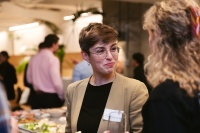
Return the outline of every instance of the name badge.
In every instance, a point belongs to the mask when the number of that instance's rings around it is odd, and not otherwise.
[[[104,111],[103,118],[103,120],[109,120],[115,122],[121,122],[122,118],[122,113],[123,115],[124,111],[117,110],[107,109],[107,107]]]

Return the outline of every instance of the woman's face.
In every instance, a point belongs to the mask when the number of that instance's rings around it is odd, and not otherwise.
[[[53,46],[53,52],[57,52],[59,48],[59,46],[58,42],[56,43],[54,43]]]
[[[4,57],[1,53],[0,56],[0,63],[2,63],[6,61],[6,57]]]
[[[94,73],[104,75],[114,72],[118,61],[118,50],[117,41],[106,44],[98,43],[94,45],[94,46],[89,49],[90,53],[90,56],[86,57],[89,59],[87,61],[91,64]]]

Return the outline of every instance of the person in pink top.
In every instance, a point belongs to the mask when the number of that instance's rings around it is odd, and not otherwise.
[[[58,43],[59,38],[55,35],[54,34],[50,34],[45,37],[43,44],[42,42],[43,48],[36,55],[32,57],[29,63],[26,76],[27,76],[27,81],[31,84],[32,84],[36,94],[33,99],[34,99],[34,103],[33,101],[32,106],[33,109],[44,108],[50,108],[59,107],[63,105],[64,101],[64,93],[63,86],[60,73],[60,64],[58,59],[54,54],[58,49],[59,46]]]

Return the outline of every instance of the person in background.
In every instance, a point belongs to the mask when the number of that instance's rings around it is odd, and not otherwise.
[[[132,56],[132,64],[134,68],[133,73],[134,74],[133,78],[138,80],[144,83],[147,87],[149,93],[151,92],[152,88],[150,84],[148,83],[144,70],[144,61],[145,59],[143,54],[141,53],[134,53]]]
[[[125,74],[125,61],[126,63],[125,59],[126,60],[124,52],[122,48],[120,47],[119,46],[120,49],[118,59],[118,63],[116,67],[116,72],[123,75]]]
[[[15,69],[13,65],[9,63],[8,58],[9,60],[9,56],[7,52],[5,51],[1,51],[0,54],[0,80],[3,84],[5,88],[8,100],[13,100],[15,99],[15,95],[14,84],[18,83],[17,82],[16,70]]]
[[[7,100],[6,95],[1,85],[0,87],[0,132],[3,133],[10,133],[11,129],[10,128],[10,112],[9,108],[8,104],[9,105]]]
[[[92,75],[93,71],[92,73],[92,68],[89,63],[86,62],[88,61],[83,60],[81,61],[75,65],[74,69],[73,70],[72,82],[73,82],[84,79]]]
[[[35,92],[32,84],[30,84],[27,80],[27,75],[26,77],[28,65],[30,63],[27,63],[25,67],[24,75],[23,79],[24,83],[24,86],[28,87],[30,89],[30,93],[28,97],[27,102],[26,104],[30,105],[32,107],[34,103]],[[38,46],[38,53],[43,47],[43,43],[40,43]]]
[[[200,133],[200,60],[200,56],[199,17],[200,12],[198,4],[193,0],[168,0],[164,1],[156,2],[146,13],[144,17],[144,23],[143,28],[149,32],[149,45],[152,52],[145,67],[148,71],[148,79],[154,88],[149,98],[145,104],[142,111],[143,119],[144,122],[143,133]]]
[[[27,70],[27,75],[26,73],[28,83],[32,84],[35,92],[34,101],[33,105],[32,106],[33,109],[43,108],[47,108],[60,107],[63,105],[64,101],[64,93],[63,86],[60,73],[60,64],[58,59],[54,54],[58,49],[59,46],[58,43],[59,38],[55,35],[54,34],[50,34],[45,37],[43,44],[43,48],[36,55],[32,57],[29,63]]]
[[[0,81],[0,133],[18,133],[18,128],[16,120],[13,118],[11,118],[10,113],[9,105],[4,89],[2,84]]]
[[[66,91],[66,98],[67,108],[66,117],[67,121],[66,126],[66,133],[73,133],[77,131],[81,131],[84,133],[103,133],[107,128],[108,119],[107,118],[109,113],[115,111],[120,111],[125,113],[127,118],[126,122],[127,124],[127,130],[131,132],[137,133],[141,132],[143,124],[142,120],[141,111],[143,105],[148,97],[147,87],[142,82],[129,78],[123,76],[119,74],[115,71],[118,61],[118,54],[120,49],[117,44],[118,39],[118,35],[117,31],[112,28],[106,25],[99,23],[91,23],[82,29],[79,35],[79,42],[83,59],[90,63],[93,70],[93,75],[83,80],[78,81],[73,83],[69,85]]]

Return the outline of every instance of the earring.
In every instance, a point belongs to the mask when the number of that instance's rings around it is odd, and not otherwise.
[[[88,61],[88,66],[90,66],[90,63]]]

